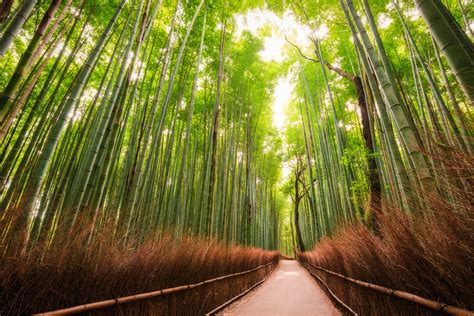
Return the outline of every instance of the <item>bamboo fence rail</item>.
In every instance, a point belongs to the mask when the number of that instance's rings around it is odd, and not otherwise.
[[[220,311],[222,310],[231,304],[244,296],[261,284],[263,283],[271,276],[275,269],[273,269],[265,278],[258,282],[253,285],[249,288],[243,292],[224,303],[213,310],[206,314],[206,316],[210,316],[215,315]]]
[[[474,316],[474,312],[465,309],[429,299],[410,293],[398,290],[396,290],[359,280],[337,273],[315,265],[311,263],[307,263],[312,267],[356,284],[363,287],[379,292],[393,296],[395,296],[414,303],[430,308],[434,310],[445,312],[452,315],[461,316]]]
[[[253,269],[241,272],[231,274],[203,281],[198,283],[170,288],[123,297],[110,299],[76,306],[43,313],[33,314],[33,316],[67,315],[85,312],[98,309],[114,306],[121,304],[138,301],[139,300],[154,298],[162,295],[174,293],[199,287],[203,285],[216,282],[225,279],[251,273],[266,267],[275,263],[274,260],[266,264],[261,265]]]
[[[325,287],[331,296],[343,307],[350,313],[356,316],[358,316],[358,314],[346,304],[338,297],[335,294],[323,280],[316,274],[312,271],[303,263],[302,264],[304,268],[314,277],[325,286]]]

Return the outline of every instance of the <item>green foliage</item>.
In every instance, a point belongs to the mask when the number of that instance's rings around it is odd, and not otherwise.
[[[52,237],[59,224],[70,225],[82,216],[93,219],[91,236],[110,222],[142,238],[154,228],[174,231],[177,237],[187,233],[213,236],[229,242],[277,248],[279,236],[283,236],[286,251],[292,248],[289,196],[292,192],[293,175],[285,176],[297,156],[305,163],[304,181],[307,185],[302,209],[301,230],[308,245],[330,235],[343,223],[360,219],[361,210],[371,208],[371,161],[375,161],[383,197],[406,211],[409,194],[403,184],[419,185],[417,175],[406,172],[414,167],[411,144],[422,144],[427,151],[436,151],[434,144],[468,148],[451,129],[436,102],[420,63],[424,62],[441,94],[448,111],[455,113],[455,124],[468,126],[467,134],[472,136],[472,122],[465,99],[446,60],[437,61],[426,25],[415,13],[412,1],[401,1],[401,9],[423,58],[416,58],[394,7],[383,0],[370,1],[370,8],[376,21],[375,32],[369,30],[368,41],[373,43],[378,32],[382,41],[372,56],[382,56],[385,49],[391,67],[380,66],[375,74],[365,57],[367,49],[356,46],[349,24],[355,19],[345,15],[337,1],[285,1],[281,0],[223,1],[129,0],[119,15],[99,52],[93,51],[121,1],[115,0],[85,1],[83,11],[79,13],[80,0],[74,0],[59,24],[20,83],[12,101],[17,111],[6,114],[13,126],[2,130],[0,187],[2,207],[10,212],[24,208],[23,201],[31,201],[32,210],[20,220],[30,233],[29,242]],[[240,26],[233,17],[255,9],[282,17],[296,17],[298,32],[312,31],[302,49],[305,59],[289,44],[284,47],[285,60],[281,63],[262,61],[265,37],[283,35],[276,25],[267,25],[255,32],[245,30],[237,37]],[[0,59],[0,87],[4,90],[48,6],[48,1],[40,1],[4,58]],[[295,86],[290,104],[286,107],[287,124],[282,132],[273,126],[273,95],[278,79],[288,76]],[[326,63],[363,78],[374,150],[366,148],[356,87],[353,81],[330,69]],[[397,118],[387,101],[387,94],[404,108],[403,115],[409,118],[414,137],[399,137]],[[473,8],[469,3],[462,13],[457,0],[445,0],[445,4],[462,27]],[[383,74],[394,81],[390,88],[377,86]],[[433,161],[423,158],[439,180],[441,170]],[[355,10],[363,17],[363,2],[355,1]],[[91,71],[83,83],[78,75],[89,67]],[[33,171],[42,169],[46,172],[37,180]],[[440,78],[444,70],[450,85]],[[64,124],[57,134],[54,127]],[[217,126],[215,141],[211,132]],[[19,9],[17,0],[12,10]]]

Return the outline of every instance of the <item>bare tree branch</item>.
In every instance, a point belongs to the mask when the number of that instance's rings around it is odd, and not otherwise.
[[[312,58],[308,57],[303,54],[301,50],[297,45],[293,43],[287,38],[286,34],[284,34],[285,40],[291,45],[295,48],[296,48],[299,53],[304,59],[317,63],[319,61]]]

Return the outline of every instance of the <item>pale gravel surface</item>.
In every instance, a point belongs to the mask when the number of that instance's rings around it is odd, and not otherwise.
[[[220,315],[269,315],[273,316],[286,315],[341,315],[339,311],[335,308],[330,300],[320,288],[311,276],[297,261],[287,260],[281,260],[276,270],[270,278],[255,290],[250,293],[224,310]]]

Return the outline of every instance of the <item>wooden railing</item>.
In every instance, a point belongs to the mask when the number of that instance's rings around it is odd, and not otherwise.
[[[231,274],[207,280],[198,283],[180,286],[144,293],[117,298],[110,299],[86,304],[76,306],[43,313],[33,314],[36,315],[43,315],[47,316],[52,315],[67,315],[86,312],[105,308],[127,303],[134,302],[141,300],[150,299],[169,294],[185,291],[226,279],[251,273],[267,267],[274,264],[278,261],[272,261],[266,264],[261,265],[253,269],[241,272]]]
[[[467,316],[474,316],[474,312],[465,309],[429,299],[410,293],[398,290],[392,289],[382,286],[355,279],[307,262],[301,262],[304,267],[314,276],[315,274],[306,266],[308,265],[318,270],[323,271],[339,278],[358,285],[387,295],[394,296],[413,303],[438,311],[445,312],[452,315]],[[345,303],[341,301],[343,305],[349,308]],[[321,281],[322,281],[317,275],[316,277]],[[341,299],[336,297],[338,301]],[[354,314],[355,312],[351,309]]]
[[[308,268],[306,263],[300,262],[303,267],[314,277],[324,286],[326,290],[329,294],[337,303],[340,306],[344,309],[350,314],[353,315],[358,316],[358,314],[349,306],[335,294],[325,282],[315,273]]]
[[[216,315],[227,307],[247,294],[258,286],[266,281],[272,274],[274,270],[273,268],[272,271],[265,276],[262,280],[256,283],[243,292],[224,303],[219,306],[206,314],[206,316],[211,316]]]

